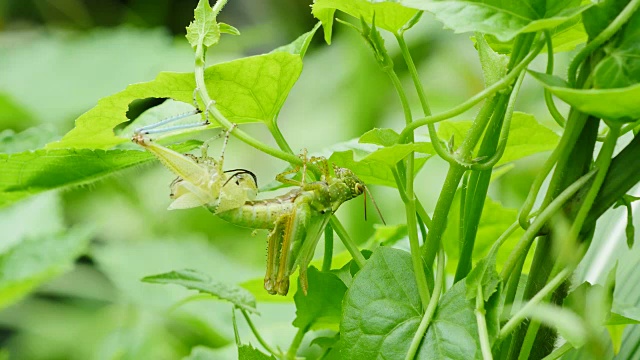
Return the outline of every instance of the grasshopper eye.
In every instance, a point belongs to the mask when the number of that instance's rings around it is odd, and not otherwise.
[[[354,188],[355,191],[358,195],[364,192],[364,186],[362,184],[358,183],[357,182]]]

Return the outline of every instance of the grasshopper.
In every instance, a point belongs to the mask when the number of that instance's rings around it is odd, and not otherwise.
[[[351,170],[333,165],[331,174],[328,161],[324,158],[307,158],[305,151],[302,156],[302,181],[297,181],[286,176],[300,171],[300,167],[278,174],[276,179],[282,183],[297,186],[286,194],[263,200],[255,200],[257,192],[257,179],[253,173],[245,169],[223,170],[224,153],[231,129],[227,133],[219,160],[207,156],[205,146],[201,157],[178,153],[154,142],[147,136],[157,124],[136,130],[132,140],[154,154],[167,168],[179,177],[171,183],[171,196],[174,200],[168,209],[177,209],[204,206],[218,217],[233,224],[248,228],[269,230],[268,239],[267,267],[263,286],[269,294],[287,295],[289,287],[289,277],[299,267],[299,277],[302,290],[307,293],[308,286],[306,271],[314,253],[318,241],[330,218],[342,203],[365,193],[366,186]],[[317,164],[321,171],[321,178],[317,181],[306,182],[306,164]]]

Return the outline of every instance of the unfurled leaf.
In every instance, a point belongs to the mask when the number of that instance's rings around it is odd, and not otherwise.
[[[559,140],[559,136],[552,131],[538,122],[532,115],[519,112],[513,112],[509,134],[504,154],[495,166],[499,166],[537,153],[554,149]],[[439,137],[447,139],[453,137],[455,138],[455,144],[461,144],[467,132],[471,125],[470,121],[441,122],[438,132]]]
[[[385,247],[378,247],[354,280],[345,297],[343,315],[341,326],[341,355],[346,358],[368,359],[385,358],[389,359],[404,358],[422,317],[423,311],[415,280],[410,254],[401,250]],[[438,308],[416,355],[417,359],[441,359],[445,358],[468,359],[480,359],[481,355],[473,307],[466,299],[464,282],[458,282],[442,296],[438,304]],[[453,343],[448,339],[457,339]]]
[[[219,110],[231,121],[235,123],[260,122],[270,122],[274,120],[294,84],[301,73],[302,63],[300,56],[285,52],[275,52],[269,54],[254,56],[214,65],[207,68],[204,76],[210,96],[214,99]],[[99,100],[98,105],[76,119],[76,126],[59,141],[49,144],[47,148],[82,148],[105,149],[130,140],[114,134],[114,127],[128,120],[126,116],[130,103],[138,99],[151,98],[169,98],[191,104],[195,86],[194,73],[180,73],[162,72],[154,81],[130,85],[125,90]]]
[[[338,330],[341,316],[342,304],[342,299],[347,288],[343,282],[333,273],[321,272],[312,266],[307,270],[308,284],[308,293],[305,295],[299,287],[294,297],[296,308],[296,317],[293,323],[294,326],[302,329],[327,329]]]
[[[255,298],[246,290],[238,286],[214,280],[209,276],[194,270],[185,269],[161,274],[144,277],[142,280],[144,282],[162,284],[173,284],[182,286],[193,290],[197,290],[202,293],[206,293],[230,302],[239,308],[252,312],[257,312]]]
[[[216,17],[218,14],[213,11],[209,3],[209,0],[200,0],[194,12],[195,19],[191,22],[187,28],[187,32],[186,37],[193,48],[197,47],[199,43],[207,47],[212,46],[218,42],[220,38],[220,28],[216,22]]]
[[[387,147],[380,148],[367,154],[360,159],[361,151],[357,152],[353,150],[334,152],[331,156],[329,160],[339,166],[350,169],[362,180],[368,184],[375,184],[395,187],[396,185],[392,170],[398,162],[406,157],[412,152],[417,152],[432,155],[434,151],[430,143],[423,143],[419,142],[410,144],[398,144]],[[428,158],[422,157],[417,157],[415,163],[415,171],[418,172],[424,164]]]
[[[49,190],[87,184],[113,174],[120,170],[149,162],[154,160],[153,155],[145,151],[127,150],[56,149],[51,150],[42,149],[14,154],[0,154],[0,168],[4,169],[0,173],[0,208],[28,196]],[[190,141],[172,148],[177,151],[184,152],[191,150],[202,143],[196,141]]]
[[[365,143],[378,145],[386,147],[392,146],[396,144],[400,138],[400,135],[392,129],[384,128],[375,128],[363,134],[359,139],[359,143]]]
[[[271,355],[268,355],[263,353],[257,349],[250,345],[238,345],[238,360],[276,360],[276,358]]]
[[[640,118],[640,106],[637,100],[640,96],[640,84],[633,85],[621,88],[609,89],[588,89],[584,90],[569,88],[567,84],[562,80],[556,77],[533,71],[529,71],[531,75],[539,81],[556,96],[577,109],[585,113],[593,115],[603,119],[623,123],[632,122]]]
[[[305,33],[300,36],[295,40],[289,44],[276,48],[271,52],[287,52],[293,54],[298,54],[303,59],[309,46],[318,28],[319,28],[321,24],[319,21],[309,32]]]
[[[556,27],[581,13],[590,7],[591,3],[583,4],[581,0],[574,0],[558,2],[542,2],[534,0],[512,1],[490,0],[435,0],[431,1],[417,0],[395,0],[393,1],[409,7],[431,12],[449,28],[458,33],[474,31],[493,35],[501,41],[508,41],[520,33],[533,32]]]
[[[44,282],[71,269],[76,258],[84,252],[91,238],[91,232],[86,229],[73,229],[69,231],[44,235],[39,235],[35,237],[26,239],[0,255],[0,308],[4,308],[24,296]]]
[[[326,43],[331,44],[333,20],[335,11],[339,10],[352,16],[358,19],[362,18],[368,23],[372,23],[375,14],[377,26],[391,32],[396,33],[417,14],[417,10],[408,8],[394,2],[378,2],[363,0],[316,0],[312,6],[312,13],[316,18],[322,22],[324,30]]]

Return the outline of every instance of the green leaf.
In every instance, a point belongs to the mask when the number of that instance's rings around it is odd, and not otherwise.
[[[633,220],[633,208],[631,203],[635,201],[640,200],[640,197],[631,196],[631,195],[626,194],[620,199],[619,199],[613,207],[625,206],[627,215],[627,223],[625,228],[625,232],[627,239],[627,244],[629,249],[632,249],[635,239],[635,228]]]
[[[610,325],[606,326],[607,331],[610,335],[611,341],[613,348],[614,354],[618,354],[620,350],[623,339],[623,332],[627,325],[625,324],[623,325]]]
[[[599,35],[605,28],[609,26],[622,10],[629,2],[629,0],[604,0],[598,2],[592,7],[584,12],[582,17],[585,29],[590,38],[593,38]]]
[[[291,43],[277,48],[271,52],[287,52],[293,54],[298,54],[303,59],[314,35],[321,24],[319,21],[310,31],[300,36],[295,40]]]
[[[560,138],[551,130],[537,122],[533,115],[519,112],[514,112],[512,117],[509,135],[503,157],[497,162],[496,167],[540,152],[548,151],[554,149]],[[471,121],[448,121],[440,124],[438,131],[440,138],[448,139],[453,136],[456,144],[461,144],[466,136],[467,132],[471,125]]]
[[[192,47],[196,48],[200,44],[209,47],[215,44],[219,41],[221,32],[220,28],[216,22],[217,13],[214,13],[209,3],[209,0],[200,0],[194,12],[195,18],[188,26],[186,37]]]
[[[39,127],[33,127],[16,134],[11,130],[5,130],[0,133],[0,153],[9,154],[22,152],[43,147],[49,142],[56,140],[58,137],[53,128],[45,126],[41,126]]]
[[[385,247],[378,247],[354,280],[345,297],[340,341],[343,358],[353,359],[393,359],[404,358],[422,317],[423,311],[415,280],[410,254],[401,250]],[[423,359],[481,359],[481,354],[472,304],[465,299],[465,282],[458,282],[440,298],[437,310],[418,351],[416,358]]]
[[[593,77],[593,86],[596,88],[621,88],[638,84],[640,81],[640,12],[636,11],[617,35],[614,42],[605,48],[605,55],[603,59],[599,61],[594,70]]]
[[[483,293],[483,299],[487,301],[497,289],[501,279],[496,270],[496,252],[492,252],[485,258],[481,259],[467,276],[465,280],[467,292],[466,293],[466,298],[470,300],[475,298],[477,294],[476,290],[478,286],[481,286]]]
[[[268,54],[253,56],[211,66],[205,70],[205,80],[208,92],[215,101],[218,108],[229,120],[235,123],[260,122],[270,122],[274,120],[294,84],[302,71],[302,62],[300,56],[284,52],[276,52]],[[129,85],[125,90],[99,100],[98,105],[82,115],[76,121],[76,127],[64,136],[62,140],[49,144],[47,148],[84,148],[105,149],[130,140],[115,135],[113,129],[121,123],[128,121],[126,114],[130,103],[138,99],[151,98],[169,98],[191,104],[195,83],[193,73],[184,73],[162,72],[153,81]]]
[[[391,129],[385,128],[375,128],[363,134],[359,139],[359,143],[365,143],[378,145],[386,147],[392,146],[398,143],[400,136],[397,132]]]
[[[395,2],[376,2],[364,0],[317,0],[312,6],[312,13],[317,19],[321,21],[324,29],[325,37],[325,41],[329,44],[331,43],[333,20],[335,11],[339,10],[352,16],[358,19],[363,18],[367,23],[372,23],[375,14],[377,26],[396,34],[406,23],[414,17],[417,12],[416,10],[407,8]]]
[[[580,0],[544,2],[533,0],[513,1],[491,0],[435,0],[431,1],[417,0],[393,0],[408,7],[432,12],[447,28],[453,29],[456,33],[474,31],[493,35],[501,41],[507,41],[521,33],[534,32],[555,27],[576,16],[590,7],[590,3],[582,5]]]
[[[347,288],[344,284],[335,274],[322,272],[311,266],[307,273],[309,285],[308,292],[305,296],[300,286],[294,297],[296,308],[296,317],[292,325],[301,329],[325,329],[338,330],[341,316],[342,304],[342,300]]]
[[[212,279],[207,275],[191,269],[185,269],[161,274],[144,277],[142,280],[144,282],[162,284],[173,284],[182,286],[193,290],[197,290],[202,293],[206,293],[230,302],[239,308],[252,312],[257,313],[255,299],[251,293],[244,289],[238,286],[217,281]]]
[[[501,55],[493,51],[482,34],[476,33],[475,39],[476,41],[476,46],[484,75],[485,87],[488,87],[498,81],[506,75],[509,58],[505,55]]]
[[[539,81],[556,96],[568,104],[583,112],[596,116],[603,119],[623,123],[632,122],[640,118],[640,107],[637,101],[640,96],[640,84],[630,86],[622,88],[608,89],[592,89],[584,90],[569,88],[565,82],[557,77],[533,71],[528,71],[532,76]]]
[[[553,52],[556,53],[570,51],[574,49],[579,45],[584,44],[587,40],[587,36],[582,21],[581,16],[578,15],[554,28],[549,30],[552,38],[553,48]],[[488,43],[494,51],[503,54],[507,54],[511,53],[514,42],[513,39],[504,42],[500,41],[491,35],[485,35]]]
[[[398,162],[414,151],[425,154],[429,154],[429,157],[417,157],[415,163],[415,173],[419,171],[426,161],[433,153],[433,149],[430,143],[419,142],[410,144],[397,144],[392,146],[380,148],[370,153],[365,152],[366,156],[360,158],[363,152],[356,149],[345,151],[334,152],[329,159],[332,162],[341,167],[349,168],[362,180],[368,184],[375,184],[396,187],[392,170]]]
[[[84,252],[91,238],[91,232],[86,229],[76,228],[69,231],[52,234],[42,235],[24,240],[0,256],[0,308],[4,308],[20,299],[41,284],[54,277],[71,269],[76,258]]]
[[[250,345],[238,345],[238,360],[277,360],[271,355],[267,355],[256,349]]]
[[[371,238],[369,239],[369,243],[377,244],[381,244],[384,246],[392,246],[398,241],[406,237],[407,237],[407,225],[405,224],[389,225],[373,224],[375,231]]]
[[[135,150],[123,150],[57,149],[51,150],[42,149],[14,154],[0,154],[0,166],[3,170],[0,174],[0,208],[28,196],[52,189],[63,188],[91,183],[120,170],[149,162],[155,159],[151,153]],[[190,141],[179,146],[172,147],[175,151],[185,152],[201,144],[197,141]]]
[[[218,25],[221,33],[224,33],[232,35],[236,35],[236,36],[240,35],[240,31],[236,28],[228,24],[220,22]]]

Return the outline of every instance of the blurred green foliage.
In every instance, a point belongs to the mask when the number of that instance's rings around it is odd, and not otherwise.
[[[252,237],[249,231],[228,224],[201,208],[168,213],[168,186],[173,176],[157,165],[125,170],[91,185],[44,193],[0,209],[0,251],[9,258],[11,246],[38,238],[76,236],[83,253],[71,271],[55,277],[60,271],[42,276],[34,293],[0,312],[0,345],[15,359],[175,359],[188,356],[195,345],[200,346],[191,356],[201,353],[213,358],[233,358],[236,353],[229,305],[213,301],[195,301],[173,307],[194,292],[175,286],[160,286],[139,282],[145,276],[189,267],[230,283],[245,283],[261,277],[266,243],[264,232]],[[123,90],[128,84],[151,80],[161,71],[192,71],[192,53],[183,36],[198,1],[156,0],[108,1],[68,0],[10,0],[0,4],[0,147],[4,154],[37,148],[60,137],[73,127],[73,120],[94,106],[100,98]],[[347,141],[375,127],[398,129],[402,124],[402,110],[392,87],[357,34],[335,25],[332,45],[328,47],[317,33],[305,58],[304,69],[279,116],[279,124],[295,151],[305,148],[314,153]],[[427,14],[407,39],[425,84],[438,84],[426,89],[434,113],[447,109],[481,90],[484,84],[473,43],[468,37],[441,30],[441,25]],[[308,0],[239,1],[229,3],[219,19],[238,28],[243,36],[225,41],[208,54],[209,64],[265,52],[290,42],[315,25]],[[513,219],[542,160],[535,157],[518,161],[514,169],[493,183],[485,223],[501,225],[478,235],[499,234]],[[267,342],[285,349],[296,330],[289,325],[295,318],[292,292],[288,298],[259,303],[256,323]],[[287,166],[232,139],[226,160],[230,167],[251,168],[265,185]],[[433,209],[444,175],[445,164],[436,158],[428,161],[416,180],[416,192],[429,212]],[[375,235],[373,227],[364,223],[360,201],[346,203],[337,215],[345,222],[352,237],[362,245]],[[389,224],[403,222],[402,204],[392,189],[381,186],[372,188]],[[519,109],[532,113],[545,124],[553,127],[537,89],[524,83]],[[247,124],[246,130],[263,139],[270,139],[264,128]],[[239,332],[243,343],[256,343],[243,321]],[[634,258],[630,255],[620,260],[618,272],[627,274]],[[627,328],[625,341],[639,338],[640,330],[636,326]],[[640,303],[638,295],[621,287],[626,302]],[[402,81],[410,81],[402,61],[394,61]],[[401,59],[398,48],[388,44],[392,60]],[[91,243],[80,238],[88,236],[69,229],[91,230]],[[60,259],[60,269],[71,268],[73,259]],[[411,106],[419,107],[418,97],[409,92]],[[21,142],[8,138],[20,132]],[[3,271],[0,257],[0,277],[12,275]],[[596,245],[605,241],[596,235]],[[316,256],[322,256],[320,244]]]

